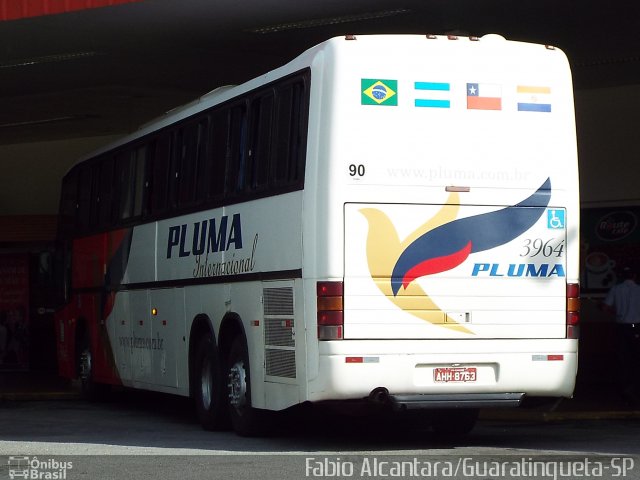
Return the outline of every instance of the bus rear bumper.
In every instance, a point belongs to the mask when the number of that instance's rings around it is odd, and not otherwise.
[[[382,397],[388,395],[390,404],[400,409],[435,408],[486,408],[518,406],[524,396],[547,397],[571,397],[574,389],[578,362],[577,341],[558,339],[554,340],[493,341],[448,343],[446,352],[438,342],[412,342],[396,349],[402,342],[381,342],[385,347],[376,351],[375,342],[328,342],[335,345],[321,345],[318,376],[310,381],[307,401],[371,399],[382,392]]]

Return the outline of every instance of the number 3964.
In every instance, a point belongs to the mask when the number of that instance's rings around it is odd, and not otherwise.
[[[552,239],[545,240],[541,238],[536,238],[534,239],[525,239],[522,252],[519,256],[524,257],[535,257],[539,256],[548,257],[562,257],[564,252],[565,244],[564,240]]]

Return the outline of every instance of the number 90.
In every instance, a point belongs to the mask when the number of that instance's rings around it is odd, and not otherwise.
[[[361,177],[365,175],[365,166],[362,164],[350,164],[349,167],[349,173],[351,177]]]

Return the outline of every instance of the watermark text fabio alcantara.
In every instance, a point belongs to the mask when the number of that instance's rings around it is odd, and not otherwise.
[[[339,457],[306,457],[305,462],[305,478],[340,477],[371,478],[529,478],[554,480],[584,478],[625,478],[635,469],[635,460],[631,457],[613,457],[558,459],[527,457],[500,458],[460,457],[437,459],[433,457],[426,459],[420,457],[396,459],[392,458],[365,457],[354,459],[343,459]]]

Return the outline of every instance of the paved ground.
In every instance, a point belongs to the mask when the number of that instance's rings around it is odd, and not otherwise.
[[[482,412],[481,419],[552,421],[567,419],[614,419],[635,418],[640,419],[640,405],[633,405],[617,393],[615,385],[611,383],[578,385],[573,399],[561,399],[557,404],[530,405],[526,408],[486,410]],[[52,374],[45,374],[34,372],[0,372],[0,406],[7,401],[21,401],[71,399],[79,398],[78,389],[71,383]]]
[[[421,466],[419,474],[403,474],[400,478],[446,478],[487,480],[534,478],[538,480],[591,477],[612,480],[640,480],[640,446],[637,441],[640,419],[530,421],[513,417],[505,421],[481,419],[470,436],[455,439],[445,438],[419,426],[380,421],[379,417],[357,418],[329,415],[308,409],[280,424],[278,430],[267,438],[242,438],[229,431],[208,433],[199,427],[188,399],[151,393],[129,391],[113,395],[109,401],[92,403],[76,400],[5,401],[0,404],[0,479],[11,477],[9,470],[21,461],[39,462],[33,470],[37,475],[58,472],[63,461],[69,467],[65,479],[97,479],[147,478],[155,480],[191,479],[296,480],[303,478],[379,478],[397,476],[388,474],[391,463],[400,461]],[[353,466],[354,475],[344,470],[331,474],[339,463]],[[487,465],[510,466],[506,471],[487,470]],[[375,463],[385,463],[385,474],[376,473]],[[525,474],[521,469],[537,467],[537,473]],[[31,475],[28,478],[57,478]],[[563,475],[553,474],[562,468]]]

